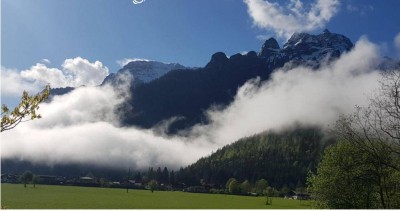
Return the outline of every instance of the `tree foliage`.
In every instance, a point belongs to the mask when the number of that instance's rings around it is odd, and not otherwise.
[[[242,194],[249,194],[247,193],[251,192],[251,187],[252,189],[250,182],[247,180],[243,181],[240,185],[240,187]]]
[[[34,175],[33,174],[31,171],[26,171],[20,176],[20,180],[23,184],[24,182],[24,184],[25,189],[28,182],[29,184],[32,180]]]
[[[368,158],[366,153],[346,142],[341,142],[336,145],[326,150],[324,157],[318,167],[317,175],[314,175],[309,178],[310,188],[312,194],[318,208],[345,209],[376,208],[372,201],[376,197],[373,185],[372,186],[373,179],[368,173],[373,167],[365,163]]]
[[[380,81],[381,87],[370,100],[370,104],[366,107],[356,107],[356,111],[352,114],[347,116],[341,116],[337,122],[335,130],[339,137],[341,143],[327,151],[323,159],[318,168],[317,175],[311,177],[309,181],[318,206],[322,208],[400,208],[400,188],[399,190],[400,179],[400,71],[396,70],[383,72],[383,76]]]
[[[149,187],[151,192],[152,192],[153,194],[154,190],[156,190],[158,186],[158,182],[155,180],[151,180],[148,184]]]
[[[299,128],[276,132],[267,132],[242,139],[232,144],[223,147],[207,157],[201,159],[181,171],[180,181],[188,185],[197,185],[202,178],[205,183],[228,188],[226,182],[230,178],[235,178],[239,181],[249,180],[250,183],[255,184],[257,180],[264,179],[268,181],[269,185],[276,188],[280,188],[284,186],[294,189],[299,181],[304,185],[306,180],[307,172],[311,170],[315,170],[323,150],[325,147],[333,142],[328,136],[324,136],[319,129],[311,128]],[[261,194],[265,186],[257,191]]]
[[[263,192],[266,198],[266,205],[272,205],[272,197],[275,196],[275,195],[277,191],[273,188],[269,186],[263,191],[265,192]]]
[[[240,183],[235,179],[233,179],[229,184],[229,193],[234,194],[239,194],[241,192]]]
[[[268,187],[268,183],[265,179],[261,179],[257,181],[256,180],[255,187],[255,192],[258,194],[263,194],[263,191]]]
[[[230,191],[229,190],[229,187],[232,181],[237,180],[234,178],[229,178],[231,179],[227,179],[229,180],[227,181],[225,186],[226,190]]]
[[[37,183],[40,181],[40,177],[37,175],[33,175],[32,179],[33,187],[35,188]]]
[[[39,104],[46,100],[50,93],[50,87],[48,84],[45,89],[41,92],[36,95],[32,96],[29,95],[28,92],[24,91],[21,98],[21,102],[11,111],[6,105],[2,104],[1,119],[1,132],[12,129],[17,126],[20,122],[41,118],[41,115],[36,112],[39,108]]]

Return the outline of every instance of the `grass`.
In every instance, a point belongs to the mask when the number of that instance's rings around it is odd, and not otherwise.
[[[8,209],[111,209],[307,209],[311,208],[309,201],[303,201],[274,198],[271,205],[265,205],[265,197],[259,197],[240,196],[216,194],[205,194],[189,193],[177,191],[173,192],[167,191],[156,191],[153,193],[147,190],[129,190],[129,194],[123,189],[99,188],[66,186],[57,186],[37,185],[35,189],[30,185],[25,189],[22,184],[1,184],[1,205]]]

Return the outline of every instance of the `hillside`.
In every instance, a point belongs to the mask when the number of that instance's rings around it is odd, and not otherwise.
[[[285,186],[290,188],[294,188],[299,185],[305,185],[305,181],[308,171],[314,171],[321,157],[323,150],[329,145],[335,142],[335,140],[326,136],[320,129],[314,128],[299,128],[278,132],[267,132],[249,137],[243,138],[232,144],[225,146],[208,156],[200,159],[195,163],[189,166],[183,170],[185,181],[194,184],[198,183],[202,178],[205,183],[223,187],[229,178],[233,177],[240,181],[248,180],[252,183],[262,178],[266,179],[272,187],[281,188]]]

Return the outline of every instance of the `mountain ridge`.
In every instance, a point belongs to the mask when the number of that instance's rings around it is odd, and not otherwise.
[[[171,123],[166,134],[175,134],[196,124],[208,124],[208,119],[204,113],[212,106],[216,105],[222,108],[230,104],[233,100],[239,87],[249,80],[258,77],[263,81],[268,80],[272,72],[290,62],[294,65],[306,65],[315,68],[322,62],[323,58],[328,58],[328,62],[339,57],[343,53],[351,50],[354,46],[348,38],[343,35],[332,33],[326,30],[320,35],[312,35],[305,33],[295,33],[281,49],[274,38],[267,39],[259,53],[251,51],[244,55],[238,53],[229,57],[223,52],[214,53],[209,61],[204,67],[193,70],[181,69],[171,71],[157,79],[146,84],[131,89],[131,100],[120,107],[123,125],[132,125],[147,129],[155,126],[165,120],[178,117],[176,121]],[[124,112],[124,108],[136,108],[131,112]]]
[[[115,73],[112,73],[107,76],[102,83],[102,85],[109,84],[116,85],[114,84],[119,83],[118,79],[121,75],[128,74],[133,75],[133,85],[137,86],[141,84],[148,83],[164,75],[168,72],[174,69],[183,69],[188,68],[178,63],[164,63],[156,61],[144,60],[140,60],[136,61],[132,61],[128,63]]]

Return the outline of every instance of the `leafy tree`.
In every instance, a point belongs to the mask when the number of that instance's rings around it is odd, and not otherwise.
[[[290,190],[287,186],[283,186],[280,191],[280,196],[284,196],[288,194],[290,191]]]
[[[255,187],[255,192],[259,194],[263,194],[263,191],[268,187],[268,183],[265,179],[261,179],[257,181],[256,180]]]
[[[21,102],[11,111],[6,105],[2,104],[1,119],[1,132],[15,128],[20,122],[41,118],[41,114],[37,114],[37,110],[39,109],[39,104],[47,99],[50,93],[50,87],[48,84],[45,89],[40,93],[31,97],[28,92],[24,91],[21,98]]]
[[[20,177],[20,181],[24,183],[24,187],[26,188],[27,187],[27,183],[31,182],[33,178],[33,175],[31,171],[25,171]]]
[[[380,208],[379,203],[376,183],[378,178],[375,173],[375,167],[367,161],[372,158],[364,151],[347,142],[341,142],[336,145],[326,150],[323,159],[318,167],[317,174],[310,177],[308,181],[310,186],[309,188],[312,194],[318,208],[343,209],[378,208]]]
[[[40,178],[38,175],[33,175],[32,181],[33,185],[34,189],[35,188],[37,183],[39,182]]]
[[[266,198],[266,205],[272,205],[272,197],[274,196],[275,192],[275,191],[272,187],[268,186],[264,191],[264,194]]]
[[[240,183],[235,179],[233,180],[229,183],[229,193],[234,194],[239,194],[241,192]]]
[[[158,184],[159,183],[155,180],[151,180],[148,184],[149,187],[151,192],[153,193],[155,189],[156,191]]]
[[[348,116],[341,116],[338,121],[335,129],[341,140],[348,142],[356,148],[362,151],[368,159],[364,161],[374,168],[369,172],[374,179],[374,183],[377,187],[379,196],[380,208],[393,208],[398,202],[396,195],[393,191],[393,187],[389,185],[400,171],[400,70],[391,70],[383,73],[380,82],[380,88],[370,100],[369,106],[365,107],[356,107],[356,111],[352,114]]]
[[[225,187],[227,191],[228,190],[229,192],[229,187],[231,182],[237,179],[233,178],[230,178],[226,183]]]
[[[241,183],[240,187],[242,194],[246,194],[250,192],[251,190],[251,185],[249,181],[247,180],[246,180],[242,183]]]

